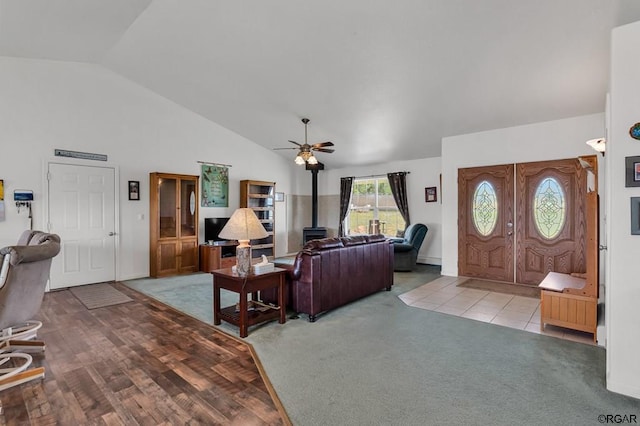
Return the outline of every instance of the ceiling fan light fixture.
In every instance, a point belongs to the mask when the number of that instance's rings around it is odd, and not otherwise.
[[[298,152],[294,162],[298,165],[303,165],[307,164],[314,165],[320,164],[312,151],[316,151],[326,153],[333,153],[334,149],[326,148],[334,146],[333,142],[328,141],[317,143],[310,145],[307,140],[308,132],[307,126],[310,120],[307,118],[303,118],[302,121],[305,127],[305,136],[304,145],[289,139],[289,142],[297,146]],[[273,148],[274,150],[285,149],[297,149],[295,148]]]

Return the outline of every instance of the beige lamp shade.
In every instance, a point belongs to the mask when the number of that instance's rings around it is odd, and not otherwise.
[[[248,208],[238,208],[231,217],[220,233],[218,237],[231,240],[237,240],[242,243],[254,239],[266,238],[268,234],[264,227],[261,223],[252,209]]]
[[[251,249],[249,241],[253,239],[260,239],[268,236],[267,232],[252,209],[248,208],[239,208],[233,214],[227,223],[219,234],[219,238],[234,240],[238,240],[239,244],[236,248],[236,273],[241,276],[247,276],[251,269]]]

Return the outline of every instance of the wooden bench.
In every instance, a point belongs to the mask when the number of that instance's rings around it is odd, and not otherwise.
[[[557,272],[550,272],[539,285],[541,292],[541,316],[540,320],[541,330],[544,330],[545,324],[549,324],[581,331],[593,334],[593,341],[597,342],[597,297],[585,294],[587,287],[587,279]]]
[[[541,292],[541,316],[540,320],[541,330],[544,330],[545,323],[581,331],[593,334],[593,340],[597,343],[598,269],[598,196],[596,191],[586,193],[586,272],[578,274],[567,274],[550,271],[539,285]]]

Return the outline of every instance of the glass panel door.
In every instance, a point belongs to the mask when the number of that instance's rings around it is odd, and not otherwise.
[[[181,222],[180,235],[183,237],[196,236],[196,181],[181,179],[180,200]]]
[[[159,198],[158,196],[159,210],[160,238],[172,238],[177,236],[177,213],[176,209],[177,201],[177,180],[172,178],[161,178],[159,181]]]

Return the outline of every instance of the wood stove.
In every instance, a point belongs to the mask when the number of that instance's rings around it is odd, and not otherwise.
[[[303,244],[306,244],[308,241],[318,239],[327,238],[327,229],[323,227],[305,227],[303,230]]]

